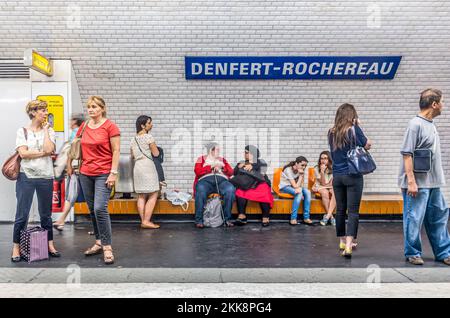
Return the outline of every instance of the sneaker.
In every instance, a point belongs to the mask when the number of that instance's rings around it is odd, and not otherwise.
[[[329,220],[326,215],[324,215],[321,221],[320,222],[320,223],[322,226],[326,226],[328,224]]]
[[[412,256],[414,257],[409,257],[408,256],[407,261],[410,263],[414,265],[423,265],[424,263],[423,259],[419,256]]]
[[[450,266],[450,255],[449,257],[445,258],[442,262],[446,265]]]
[[[330,220],[332,226],[334,226],[335,228],[336,224],[336,219],[335,218],[331,218],[331,222]]]

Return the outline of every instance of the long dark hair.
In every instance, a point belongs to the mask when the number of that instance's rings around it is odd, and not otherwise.
[[[328,161],[327,168],[329,173],[332,173],[332,162],[331,153],[329,151],[325,150],[326,151],[322,151],[319,157],[317,166],[320,170],[321,160],[322,155],[326,155],[328,157]]]
[[[136,133],[138,133],[144,128],[140,127],[143,125],[145,126],[148,120],[152,121],[152,118],[150,116],[144,115],[142,115],[138,117],[136,121]]]
[[[282,170],[283,172],[286,168],[290,167],[292,167],[296,164],[302,162],[308,162],[308,160],[303,156],[298,156],[295,160],[290,162],[286,165],[285,165]]]
[[[342,149],[345,145],[349,143],[348,132],[349,128],[356,124],[357,124],[358,115],[354,106],[347,103],[345,103],[340,106],[336,112],[335,121],[334,125],[329,132],[329,136],[331,135],[333,150]]]

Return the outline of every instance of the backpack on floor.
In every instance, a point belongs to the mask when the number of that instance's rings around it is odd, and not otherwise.
[[[215,196],[215,197],[208,199],[204,209],[203,216],[204,226],[214,228],[222,226],[224,222],[222,214],[222,204],[221,200],[219,196]]]
[[[203,214],[203,218],[204,226],[209,227],[215,228],[224,225],[225,219],[223,210],[222,205],[222,201],[220,197],[220,192],[219,188],[216,173],[214,175],[216,186],[217,195],[207,200],[204,210]]]

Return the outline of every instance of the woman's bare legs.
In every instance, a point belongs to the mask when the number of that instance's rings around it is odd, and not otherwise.
[[[14,243],[13,246],[12,256],[13,258],[18,257],[20,257],[20,244],[18,244]]]
[[[140,214],[141,223],[144,223],[145,219],[144,218],[146,202],[147,202],[147,194],[138,194],[137,205],[139,216]]]
[[[322,203],[324,207],[326,212],[326,216],[329,220],[333,218],[333,213],[336,207],[336,202],[334,194],[333,189],[322,189],[318,191],[321,195]],[[331,193],[331,197],[330,199],[330,195]]]
[[[334,191],[331,187],[330,192],[331,196],[329,208],[328,212],[329,216],[333,217],[333,212],[335,211],[336,207],[336,200],[334,192]]]
[[[154,192],[150,194],[149,193],[149,197],[145,205],[144,216],[144,218],[142,224],[147,225],[154,225],[152,221],[151,223],[151,220],[153,213],[158,197],[158,192]]]
[[[327,218],[330,218],[329,211],[330,201],[329,197],[329,193],[328,189],[321,189],[317,192],[319,192],[321,196],[322,204],[324,208],[327,213]]]
[[[54,224],[60,226],[64,226],[66,220],[68,215],[69,214],[72,207],[69,201],[65,201],[64,206],[63,212],[60,217],[59,217],[57,221],[54,222]]]

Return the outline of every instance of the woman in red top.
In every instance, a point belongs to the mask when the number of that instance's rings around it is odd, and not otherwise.
[[[195,222],[197,228],[203,228],[203,212],[208,196],[213,193],[217,193],[217,186],[224,201],[224,207],[225,225],[231,227],[234,225],[231,221],[232,217],[231,211],[235,196],[235,188],[228,180],[233,174],[233,169],[225,159],[219,156],[219,147],[217,143],[209,143],[206,147],[208,154],[200,157],[197,159],[194,170],[196,176],[194,182],[195,206]]]
[[[87,256],[100,254],[103,250],[105,264],[109,265],[114,263],[114,257],[111,245],[112,243],[111,223],[109,214],[107,209],[112,187],[115,185],[117,177],[120,152],[120,130],[113,122],[106,118],[106,105],[103,99],[98,96],[92,96],[88,99],[87,106],[88,114],[90,118],[87,122],[83,124],[77,132],[77,136],[82,136],[81,141],[82,160],[80,171],[80,181],[85,198],[89,208],[96,238],[96,243],[84,253]],[[67,172],[70,176],[73,172],[71,166],[71,160],[69,159]]]

